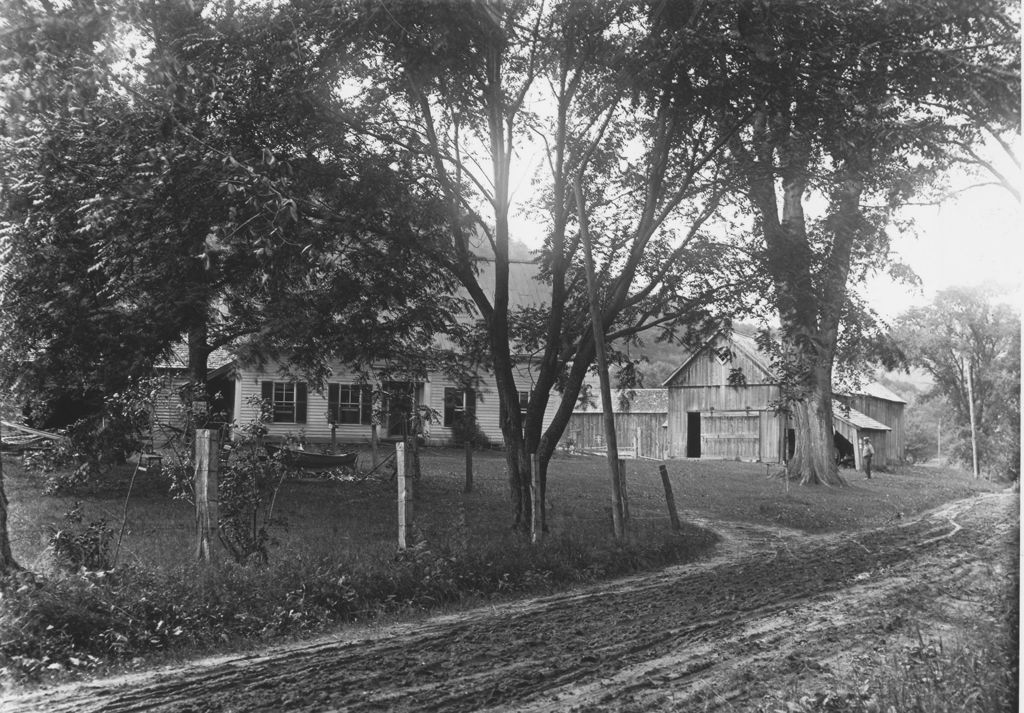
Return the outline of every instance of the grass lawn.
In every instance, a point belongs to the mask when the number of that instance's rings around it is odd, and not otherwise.
[[[541,593],[698,558],[712,546],[716,536],[686,520],[733,520],[822,532],[876,526],[994,486],[948,469],[913,468],[867,481],[853,478],[841,489],[788,487],[763,465],[717,461],[677,461],[667,464],[684,526],[681,533],[671,534],[657,462],[630,462],[627,477],[632,526],[628,544],[611,542],[607,463],[600,457],[560,456],[549,465],[550,536],[537,548],[512,531],[504,457],[495,451],[475,454],[475,491],[463,495],[464,462],[461,450],[431,449],[422,454],[423,473],[415,503],[415,522],[427,546],[396,555],[397,506],[395,482],[383,477],[357,482],[286,480],[275,510],[288,524],[275,528],[267,567],[242,567],[225,560],[211,568],[192,562],[194,527],[191,505],[168,497],[165,483],[145,474],[138,479],[128,502],[127,528],[117,568],[109,572],[55,572],[46,552],[50,535],[76,500],[81,502],[85,524],[102,517],[116,533],[120,528],[131,467],[113,469],[97,484],[72,496],[43,495],[44,477],[21,467],[16,457],[4,456],[4,473],[10,505],[9,529],[16,558],[32,572],[12,572],[0,584],[0,689],[5,679],[28,681],[141,665],[147,659],[211,653],[324,631],[341,623],[436,610],[529,593]]]
[[[1000,487],[957,470],[931,467],[907,467],[866,480],[860,472],[843,471],[849,486],[840,488],[787,486],[782,479],[768,476],[777,466],[727,461],[679,460],[667,463],[680,516],[776,525],[814,532],[849,530],[880,525],[974,493]],[[292,480],[285,482],[275,508],[286,524],[273,530],[272,558],[282,554],[339,559],[388,557],[394,553],[397,521],[394,481],[372,478],[359,482]],[[422,458],[423,475],[414,508],[417,526],[430,544],[457,550],[508,539],[511,521],[504,456],[496,451],[475,453],[474,493],[463,494],[464,463],[461,449],[425,449]],[[120,526],[131,466],[114,469],[100,486],[72,496],[43,496],[43,476],[22,469],[18,459],[8,455],[3,463],[10,508],[10,530],[15,557],[33,569],[43,565],[49,533],[75,501],[81,501],[86,522],[103,517],[116,532]],[[185,563],[191,560],[194,534],[191,504],[170,499],[163,484],[140,472],[128,504],[127,527],[119,560],[151,566]],[[550,464],[548,486],[549,522],[552,534],[571,532],[602,539],[611,528],[607,462],[598,456],[558,456]],[[627,461],[630,512],[636,531],[668,530],[668,519],[663,489],[655,462]]]

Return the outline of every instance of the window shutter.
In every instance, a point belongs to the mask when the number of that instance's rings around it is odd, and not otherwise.
[[[307,423],[307,385],[304,383],[297,383],[295,386],[295,422],[302,424]]]
[[[263,381],[261,384],[261,391],[262,399],[269,402],[273,403],[273,382],[269,381]]]
[[[334,424],[338,422],[339,390],[339,384],[329,384],[328,389],[328,422]]]

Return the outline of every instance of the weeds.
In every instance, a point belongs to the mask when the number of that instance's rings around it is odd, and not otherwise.
[[[245,567],[229,561],[216,568],[192,565],[162,570],[126,566],[107,572],[63,572],[50,579],[18,572],[0,581],[0,629],[6,633],[0,643],[0,673],[15,679],[37,679],[50,674],[121,662],[165,649],[214,647],[226,641],[267,640],[285,633],[313,633],[336,623],[369,620],[386,613],[423,611],[462,601],[484,600],[507,594],[550,591],[554,587],[614,576],[693,558],[712,542],[710,534],[691,528],[684,537],[676,536],[628,544],[587,543],[568,537],[555,538],[538,547],[514,539],[490,549],[459,555],[445,549],[432,549],[426,542],[386,559],[333,562],[326,560],[285,560],[262,567]]]

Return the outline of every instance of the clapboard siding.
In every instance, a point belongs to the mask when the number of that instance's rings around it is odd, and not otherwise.
[[[181,390],[189,383],[189,378],[185,373],[163,373],[160,377],[159,389],[153,403],[151,422],[151,430],[153,443],[156,448],[163,448],[184,426],[184,416],[180,394]]]
[[[321,393],[310,387],[308,391],[306,423],[273,423],[267,425],[269,438],[302,437],[308,440],[320,442],[331,439],[331,426],[328,420],[328,400],[326,387]],[[240,366],[236,369],[235,404],[236,422],[243,424],[254,419],[255,411],[249,400],[262,398],[261,385],[263,381],[281,381],[287,379],[280,374],[279,364],[271,362],[260,368]],[[418,384],[417,397],[421,404],[429,407],[438,417],[425,426],[425,437],[429,445],[447,445],[455,442],[452,429],[443,425],[445,387],[459,388],[456,383],[442,375],[434,375]],[[494,445],[503,443],[499,417],[499,400],[494,377],[489,375],[482,378],[477,390],[476,417],[480,429]],[[371,425],[338,424],[335,436],[339,442],[352,443],[369,442],[371,435]],[[352,384],[359,383],[358,376],[340,364],[332,364],[328,383]],[[520,389],[529,390],[532,383],[529,370],[524,367],[517,371],[517,383]],[[544,420],[544,428],[550,423],[557,404],[549,404]],[[385,424],[380,430],[382,438],[388,432]]]

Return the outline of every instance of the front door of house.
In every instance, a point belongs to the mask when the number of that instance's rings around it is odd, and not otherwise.
[[[386,401],[387,426],[386,431],[388,437],[397,438],[403,438],[410,432],[412,427],[411,420],[414,413],[415,403],[416,384],[412,382],[402,382],[395,381],[383,383]]]

